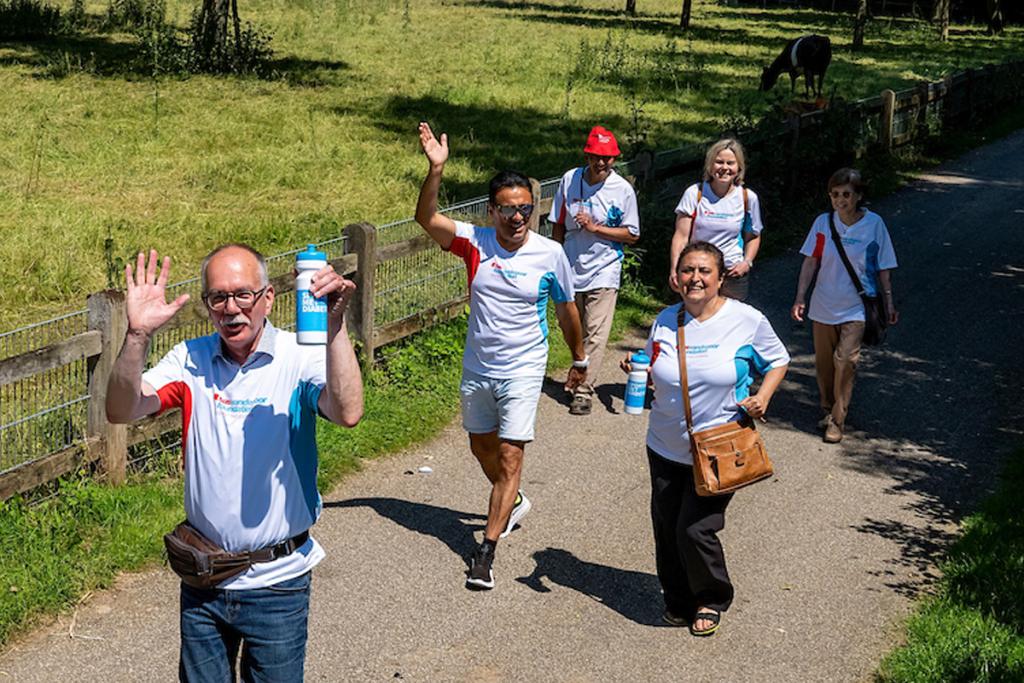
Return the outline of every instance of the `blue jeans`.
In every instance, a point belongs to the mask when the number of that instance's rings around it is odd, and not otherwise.
[[[284,683],[303,680],[311,577],[311,572],[266,588],[246,590],[204,590],[181,584],[180,611],[181,644],[179,670],[179,681],[191,683],[200,682],[232,683],[235,679],[235,663],[241,646],[241,677],[243,681]]]

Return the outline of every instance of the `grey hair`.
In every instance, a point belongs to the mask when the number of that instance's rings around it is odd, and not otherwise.
[[[207,272],[210,261],[221,252],[231,248],[240,249],[248,253],[254,257],[259,265],[260,273],[260,286],[265,287],[269,285],[269,280],[266,261],[263,255],[258,251],[249,245],[242,243],[230,243],[219,246],[212,251],[203,259],[201,266],[201,279],[202,291],[205,293],[208,287]]]

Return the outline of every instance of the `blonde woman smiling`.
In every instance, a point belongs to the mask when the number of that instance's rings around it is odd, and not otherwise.
[[[743,185],[746,166],[744,148],[736,139],[726,138],[715,143],[707,150],[702,182],[690,186],[683,194],[675,210],[676,215],[675,228],[670,247],[670,282],[674,289],[678,285],[674,271],[680,255],[688,243],[699,241],[706,241],[718,247],[724,255],[726,271],[722,289],[723,296],[745,301],[749,291],[749,273],[755,261],[760,245],[760,236],[763,229],[759,199],[756,193]]]

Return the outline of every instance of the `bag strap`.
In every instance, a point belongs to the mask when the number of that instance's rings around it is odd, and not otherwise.
[[[702,179],[698,184],[698,188],[694,211],[691,215],[691,227],[690,238],[692,242],[700,202],[702,198],[702,187],[704,182]]]
[[[677,319],[677,352],[679,367],[680,383],[684,406],[684,409],[691,450],[693,452],[693,429],[692,412],[689,392],[686,359],[686,352],[684,326],[686,313],[685,305],[681,303]]]
[[[862,283],[856,273],[846,253],[834,224],[835,211],[831,210],[828,217],[828,221],[832,239],[836,246],[838,253],[855,289],[860,297],[864,297],[866,293]]]

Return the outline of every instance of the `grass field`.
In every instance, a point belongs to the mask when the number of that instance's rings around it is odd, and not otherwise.
[[[1020,580],[1024,569],[1024,513],[1019,502],[1019,492],[1024,483],[1024,448],[1010,457],[997,492],[987,500],[980,510],[964,520],[962,537],[957,541],[943,565],[943,579],[937,595],[926,602],[908,624],[908,642],[888,656],[881,666],[878,680],[885,683],[1016,682],[1024,680],[1024,583]]]
[[[476,0],[294,0],[286,4],[255,0],[241,3],[241,15],[274,35],[273,77],[149,77],[132,63],[132,36],[94,28],[74,37],[0,45],[0,231],[0,331],[84,306],[84,295],[108,285],[108,264],[149,245],[178,258],[177,277],[191,276],[204,252],[224,240],[247,240],[270,254],[337,234],[338,226],[357,219],[378,222],[409,216],[424,166],[414,142],[415,122],[425,118],[452,135],[453,158],[443,190],[450,200],[481,194],[484,181],[496,167],[511,165],[539,177],[554,175],[576,161],[588,127],[599,122],[611,126],[621,138],[662,148],[702,139],[729,123],[759,116],[786,93],[785,82],[770,97],[755,92],[760,66],[776,54],[785,39],[811,31],[832,35],[836,51],[828,83],[842,98],[856,98],[970,65],[1000,61],[1024,52],[1024,32],[1015,28],[999,39],[987,38],[980,27],[955,27],[949,43],[939,43],[931,26],[916,21],[879,19],[870,24],[866,51],[850,53],[850,17],[822,12],[721,6],[705,0],[695,1],[692,30],[681,35],[676,28],[678,0],[643,0],[634,19],[621,14],[620,0],[522,1]],[[192,4],[169,0],[168,17],[184,25]],[[107,0],[86,1],[91,26],[100,27]]]

